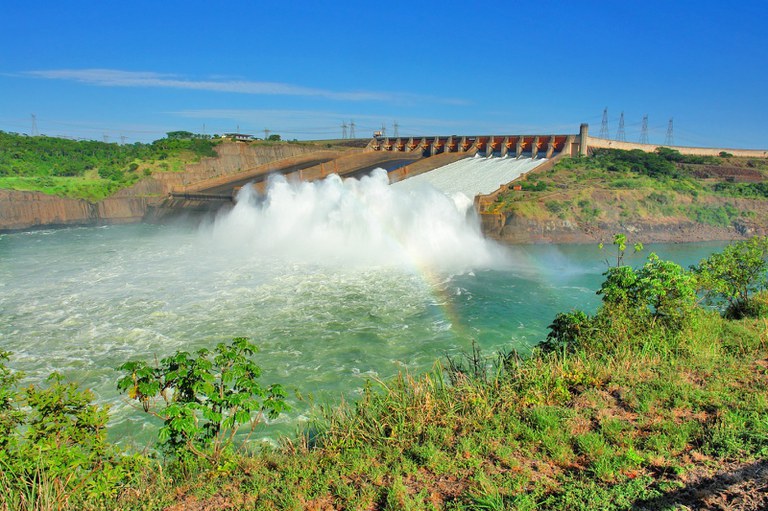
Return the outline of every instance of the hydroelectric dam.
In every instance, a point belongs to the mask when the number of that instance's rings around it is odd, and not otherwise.
[[[315,181],[336,174],[343,178],[359,178],[377,169],[385,170],[391,184],[404,189],[428,185],[450,195],[463,194],[477,207],[507,187],[509,183],[532,170],[551,166],[560,156],[585,154],[581,141],[586,135],[586,125],[582,125],[580,134],[546,135],[522,135],[446,136],[398,138],[373,137],[364,148],[343,151],[321,150],[280,158],[235,172],[216,174],[189,182],[176,183],[169,188],[166,199],[148,213],[149,219],[156,220],[191,212],[213,211],[233,203],[241,187],[250,185],[259,193],[265,193],[271,176],[280,175],[290,182],[304,182]]]

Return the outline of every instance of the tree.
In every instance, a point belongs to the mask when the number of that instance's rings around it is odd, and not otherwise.
[[[194,354],[182,351],[161,360],[158,365],[150,365],[142,361],[129,361],[118,369],[128,373],[118,381],[118,389],[140,403],[143,410],[162,419],[165,423],[159,432],[159,444],[170,454],[178,455],[186,450],[215,462],[231,446],[241,425],[248,424],[251,432],[262,421],[264,414],[273,419],[289,407],[284,401],[285,393],[280,385],[271,385],[265,388],[257,382],[262,372],[252,359],[258,348],[244,337],[237,337],[229,344],[220,343],[213,350],[201,349]]]
[[[768,236],[756,236],[750,239],[731,244],[725,247],[722,252],[713,254],[691,268],[698,280],[698,285],[710,303],[725,300],[728,304],[724,312],[726,318],[739,319],[743,317],[759,315],[760,311],[753,299],[753,295],[768,286]]]
[[[272,134],[266,139],[269,141],[281,141],[281,136],[278,134]]]

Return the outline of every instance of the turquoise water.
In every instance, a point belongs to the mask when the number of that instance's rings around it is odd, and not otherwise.
[[[438,359],[470,349],[473,340],[490,353],[499,349],[526,350],[546,336],[546,327],[557,312],[577,308],[594,310],[607,254],[593,245],[501,247],[481,239],[475,223],[451,211],[453,202],[438,194],[385,195],[380,181],[369,182],[370,190],[337,181],[323,185],[289,186],[274,192],[266,203],[243,198],[233,212],[199,227],[139,225],[80,228],[0,235],[0,349],[13,352],[11,366],[26,373],[26,382],[40,382],[53,370],[94,391],[99,402],[111,404],[110,432],[113,438],[142,445],[150,443],[157,427],[116,392],[117,366],[127,360],[161,358],[177,350],[193,350],[244,335],[260,346],[259,363],[264,370],[263,383],[282,383],[289,391],[292,409],[258,433],[263,440],[294,432],[312,412],[295,394],[311,395],[317,404],[355,398],[368,379],[430,370]],[[650,246],[646,249],[688,265],[719,248],[722,244]],[[433,220],[415,228],[418,215],[433,215]],[[641,265],[643,258],[636,255],[627,262]],[[349,215],[368,217],[363,224]]]

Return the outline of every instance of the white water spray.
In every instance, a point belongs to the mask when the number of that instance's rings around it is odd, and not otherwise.
[[[347,267],[372,266],[413,266],[438,271],[460,271],[470,268],[486,268],[498,265],[503,259],[503,250],[482,236],[471,202],[462,196],[452,199],[434,189],[423,187],[413,190],[400,190],[390,187],[385,170],[379,169],[359,180],[341,178],[335,174],[319,182],[290,183],[280,176],[270,181],[266,199],[257,200],[250,187],[244,187],[238,196],[236,207],[216,219],[211,232],[216,246],[228,251],[244,251],[260,259],[278,259],[283,261]]]

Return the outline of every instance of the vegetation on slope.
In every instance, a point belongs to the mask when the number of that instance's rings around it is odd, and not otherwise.
[[[36,191],[67,197],[99,200],[157,171],[181,171],[186,163],[197,161],[203,157],[215,157],[217,153],[213,149],[216,142],[198,136],[180,137],[178,132],[170,132],[167,137],[148,144],[138,143],[125,145],[87,140],[81,141],[42,136],[31,137],[10,133],[0,132],[0,188]]]
[[[164,458],[120,454],[104,440],[105,409],[91,404],[92,397],[55,377],[46,385],[17,389],[17,375],[0,364],[0,508],[17,509],[594,509],[663,508],[680,503],[699,509],[728,492],[686,494],[686,486],[701,484],[719,468],[737,468],[742,475],[763,465],[768,449],[768,295],[765,290],[768,261],[768,238],[755,238],[706,259],[690,271],[651,255],[640,269],[623,265],[626,238],[615,237],[617,266],[609,268],[600,291],[604,302],[592,315],[577,310],[556,316],[546,341],[527,358],[509,352],[489,361],[476,351],[418,378],[407,375],[369,385],[357,403],[325,412],[307,432],[276,447],[245,454],[216,441],[225,428],[248,423],[259,406],[269,395],[246,375],[257,376],[250,343],[242,339],[193,355],[180,352],[154,365],[137,362],[126,364],[120,386],[142,405],[154,396],[165,402],[163,422],[169,434],[160,438]],[[697,305],[698,288],[714,300],[747,300],[742,320],[732,320]],[[751,491],[749,477],[735,483],[742,499]],[[752,494],[758,505],[767,503],[759,489]]]
[[[651,220],[658,222],[686,221],[719,227],[735,225],[768,225],[768,160],[718,157],[685,156],[674,150],[659,148],[656,153],[646,153],[640,150],[626,151],[609,149],[597,150],[593,156],[560,160],[554,168],[541,173],[534,172],[521,181],[522,191],[509,191],[499,195],[491,211],[544,220],[551,219],[567,220],[584,228],[602,223],[616,225],[623,222]]]

